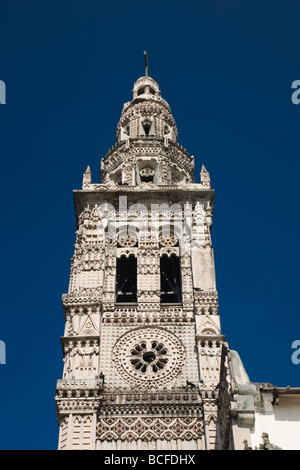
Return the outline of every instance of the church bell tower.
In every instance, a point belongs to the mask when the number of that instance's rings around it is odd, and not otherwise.
[[[214,202],[214,193],[207,170],[202,166],[199,183],[194,182],[194,158],[179,144],[177,127],[169,105],[161,95],[158,83],[148,76],[148,65],[146,60],[145,74],[134,83],[132,100],[124,104],[116,132],[116,142],[101,161],[100,183],[92,183],[90,167],[84,172],[82,189],[73,191],[77,225],[75,249],[71,264],[69,290],[62,298],[66,329],[62,338],[63,360],[63,376],[57,383],[55,396],[59,429],[59,449],[152,450],[184,450],[227,449],[232,447],[232,400],[229,348],[221,332],[211,233]]]

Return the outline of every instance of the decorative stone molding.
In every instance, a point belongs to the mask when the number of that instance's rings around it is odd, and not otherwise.
[[[218,293],[215,291],[205,291],[201,289],[194,289],[195,309],[195,313],[199,315],[218,315]]]
[[[177,418],[166,417],[162,418],[150,417],[136,417],[109,418],[100,418],[97,427],[96,436],[101,440],[110,441],[120,439],[130,441],[139,439],[148,441],[155,440],[164,440],[169,441],[175,439],[189,441],[193,439],[199,439],[203,434],[203,423],[197,418],[185,417]]]
[[[175,236],[165,237],[161,236],[159,239],[159,241],[160,245],[167,248],[174,247],[178,245],[178,240]]]
[[[149,389],[148,387],[142,386],[137,389],[136,387],[108,387],[106,386],[104,391],[103,400],[103,407],[113,404],[123,405],[127,404],[142,405],[177,404],[198,406],[201,402],[198,388],[196,387],[192,388],[188,386],[175,387],[177,386],[170,387],[164,386],[158,389]]]
[[[118,239],[118,245],[121,247],[134,247],[137,245],[138,241],[136,237],[132,237],[128,235],[126,236],[120,236]]]
[[[149,303],[145,302],[141,305],[134,307],[126,305],[104,309],[103,314],[103,323],[110,323],[134,326],[135,325],[143,325],[147,324],[156,325],[184,324],[188,325],[193,322],[193,318],[181,307],[176,307],[171,305],[167,306],[160,305],[159,298],[160,291],[154,293]],[[144,301],[147,297],[143,297]]]
[[[71,412],[74,410],[79,409],[85,412],[90,410],[97,411],[102,397],[102,386],[99,380],[92,381],[89,379],[82,381],[78,380],[59,380],[57,384],[55,399],[57,412],[58,416]]]
[[[94,305],[99,306],[102,292],[102,287],[96,288],[80,288],[73,291],[67,294],[62,294],[62,301],[63,307],[73,306],[77,306],[88,305],[92,306]]]
[[[99,337],[90,337],[79,337],[63,338],[64,360],[63,358],[64,365],[63,378],[68,379],[86,378],[98,376],[99,339]]]

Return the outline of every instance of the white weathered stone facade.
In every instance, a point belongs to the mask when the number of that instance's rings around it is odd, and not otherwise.
[[[239,449],[251,444],[251,430],[254,426],[256,385],[250,383],[235,352],[230,351],[221,332],[211,233],[215,190],[211,189],[209,174],[203,165],[200,175],[200,183],[194,183],[194,159],[178,142],[177,128],[168,103],[161,96],[158,84],[146,75],[136,82],[133,89],[133,100],[125,104],[116,131],[116,143],[101,162],[100,183],[92,183],[90,167],[84,172],[82,189],[74,191],[74,197],[77,226],[75,250],[71,265],[69,290],[62,298],[66,329],[62,338],[64,367],[62,379],[57,381],[56,402],[59,427],[59,449],[98,449],[121,450],[155,449],[172,450]]]

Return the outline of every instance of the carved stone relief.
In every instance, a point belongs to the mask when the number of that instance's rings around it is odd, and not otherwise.
[[[118,373],[127,383],[135,385],[143,385],[156,386],[166,384],[179,375],[184,364],[185,360],[185,350],[181,341],[173,334],[163,329],[157,328],[142,328],[129,331],[122,336],[117,342],[113,349],[112,361],[115,368]]]

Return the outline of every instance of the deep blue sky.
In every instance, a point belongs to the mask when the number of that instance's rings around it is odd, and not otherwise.
[[[251,380],[255,382],[270,382],[280,386],[300,386],[300,367],[291,363],[292,342],[300,338],[299,303],[299,187],[300,107],[291,103],[291,83],[300,78],[300,31],[299,26],[300,4],[298,0],[244,0],[220,0],[66,1],[0,0],[0,79],[6,82],[8,104],[0,106],[2,297],[0,339],[6,342],[7,364],[0,366],[0,449],[56,449],[58,436],[54,402],[55,383],[62,374],[62,354],[60,342],[64,325],[60,294],[67,292],[70,265],[75,239],[75,224],[72,190],[81,188],[83,171],[90,165],[94,182],[98,182],[100,160],[115,142],[115,131],[124,102],[131,100],[133,83],[144,74],[143,50],[148,50],[149,74],[159,83],[162,95],[170,104],[179,132],[179,143],[195,156],[197,183],[202,162],[208,170],[216,193],[213,232],[213,238],[222,330],[231,348],[239,352]]]

